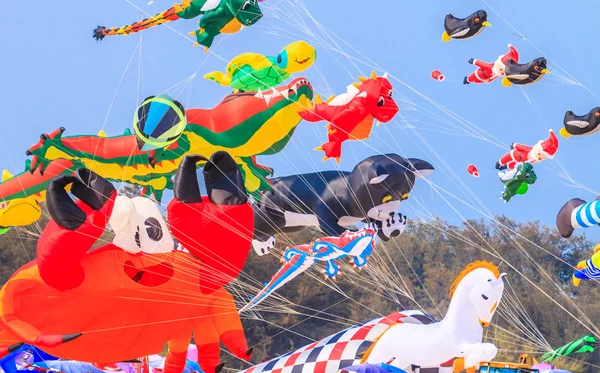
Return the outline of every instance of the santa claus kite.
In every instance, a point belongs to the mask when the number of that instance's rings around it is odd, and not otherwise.
[[[531,164],[540,162],[547,159],[552,159],[557,151],[559,145],[558,140],[551,128],[549,131],[549,138],[545,140],[540,140],[537,144],[530,146],[517,143],[513,143],[511,146],[511,151],[500,158],[496,165],[496,169],[501,170],[507,169],[511,170],[515,168],[517,164],[526,162]]]
[[[511,59],[515,62],[518,62],[518,52],[513,46],[508,44],[509,52],[504,55],[499,56],[497,60],[493,63],[488,63],[475,59],[470,59],[468,62],[478,67],[478,69],[465,78],[463,82],[465,84],[476,83],[478,84],[489,83],[493,81],[497,78],[505,75],[505,67],[508,60]]]

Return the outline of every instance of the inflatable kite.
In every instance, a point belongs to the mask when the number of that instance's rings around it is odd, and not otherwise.
[[[575,287],[579,286],[582,279],[587,280],[600,280],[600,245],[597,245],[594,249],[594,253],[590,259],[579,262],[573,275],[572,280]]]
[[[339,236],[359,222],[373,222],[378,230],[378,236],[385,241],[402,233],[406,224],[406,217],[397,212],[402,201],[407,200],[417,178],[427,176],[435,170],[428,162],[414,158],[406,159],[395,154],[372,156],[360,162],[351,172],[339,171],[327,171],[271,179],[273,190],[263,194],[261,201],[253,205],[255,212],[255,225],[253,245],[258,255],[265,255],[274,245],[274,234],[293,232],[306,227],[315,227],[328,236]]]
[[[399,110],[392,97],[392,87],[385,74],[381,77],[377,77],[374,70],[370,78],[358,77],[360,83],[354,83],[347,87],[346,93],[330,98],[323,104],[319,96],[315,97],[315,108],[299,113],[303,119],[311,122],[328,121],[328,142],[315,149],[324,151],[325,155],[323,159],[334,158],[338,163],[341,156],[342,143],[347,140],[363,140],[369,138],[375,120],[385,123],[391,120]]]
[[[559,146],[558,140],[551,128],[549,131],[549,138],[545,140],[540,140],[537,144],[530,146],[517,143],[513,143],[511,146],[511,151],[500,158],[496,163],[495,169],[502,170],[508,169],[512,170],[520,163],[537,163],[547,159],[552,159],[557,151]]]
[[[304,41],[297,41],[286,46],[277,56],[265,56],[254,53],[246,53],[239,55],[231,60],[226,68],[226,73],[216,71],[208,73],[203,78],[214,81],[223,86],[229,86],[240,91],[248,91],[269,90],[287,79],[294,73],[300,72],[305,70],[313,64],[316,58],[316,53],[315,49]]]
[[[34,345],[59,358],[96,362],[116,362],[150,354],[161,350],[167,341],[169,348],[164,373],[180,373],[185,365],[188,345],[193,331],[200,358],[199,362],[204,372],[214,372],[219,362],[220,341],[237,357],[248,360],[250,356],[241,323],[232,296],[222,287],[236,277],[243,265],[250,249],[253,213],[242,183],[242,176],[233,158],[224,152],[216,152],[206,163],[203,170],[207,196],[201,197],[196,174],[196,163],[202,159],[198,155],[188,155],[184,158],[175,177],[174,198],[168,206],[169,227],[174,236],[189,252],[173,251],[174,243],[157,206],[150,212],[135,199],[119,196],[110,182],[87,169],[78,169],[73,176],[61,176],[51,181],[47,189],[47,207],[52,218],[40,236],[37,247],[37,260],[27,264],[17,271],[0,291],[0,340],[3,346],[11,346],[20,342]],[[92,251],[88,250],[105,231],[108,222],[121,233],[129,226],[129,237],[136,246],[135,254],[118,240]],[[80,199],[75,203],[64,188],[71,184],[71,194]],[[143,212],[151,214],[138,217]]]
[[[467,172],[472,176],[475,177],[479,177],[480,175],[478,170],[476,166],[472,164],[469,164],[467,168]]]
[[[431,324],[436,321],[430,316],[421,311],[412,310],[408,311],[396,312],[386,316],[358,324],[305,346],[286,354],[249,368],[239,373],[275,373],[281,371],[280,367],[298,373],[336,373],[343,369],[360,364],[361,358],[373,343],[393,325],[398,323]],[[436,366],[427,368],[440,368]],[[451,367],[452,362],[448,362]]]
[[[465,18],[458,18],[449,13],[445,15],[444,25],[445,31],[442,35],[442,39],[445,43],[453,39],[468,39],[479,35],[484,29],[484,27],[490,27],[491,25],[487,20],[487,13],[483,10],[479,10]]]
[[[169,22],[181,19],[190,19],[202,16],[199,21],[199,29],[189,34],[195,35],[197,41],[193,46],[204,45],[206,51],[212,45],[214,38],[220,34],[235,34],[245,26],[254,25],[263,15],[258,4],[258,0],[183,0],[181,5],[179,4],[149,18],[126,26],[111,28],[99,26],[94,30],[93,35],[98,42],[108,35],[127,35]]]
[[[528,190],[528,186],[534,184],[537,179],[537,176],[533,170],[533,166],[529,163],[523,163],[512,169],[498,172],[500,179],[505,186],[501,198],[506,202],[510,201],[511,198],[518,194],[521,195],[525,194]]]
[[[286,283],[290,281],[319,261],[325,262],[326,267],[322,272],[326,279],[331,279],[335,281],[336,277],[339,273],[339,267],[334,260],[351,256],[354,268],[361,269],[367,265],[367,258],[374,249],[376,230],[372,228],[366,228],[355,232],[347,231],[338,237],[325,237],[317,239],[311,244],[288,247],[284,252],[282,258],[283,264],[272,278],[265,286],[250,302],[240,309],[240,313],[253,308]]]
[[[206,157],[217,151],[227,151],[236,160],[243,174],[246,188],[255,198],[260,199],[260,191],[272,188],[266,178],[273,170],[257,163],[256,156],[279,153],[287,144],[301,120],[298,112],[311,104],[314,89],[306,79],[299,78],[260,97],[245,93],[229,94],[214,109],[191,109],[186,111],[187,123],[180,137],[172,144],[163,149],[144,151],[139,148],[138,137],[127,130],[122,136],[106,137],[103,133],[97,136],[81,135],[63,138],[64,128],[60,128],[49,134],[43,135],[37,144],[29,148],[27,154],[34,156],[26,171],[0,184],[0,226],[6,227],[31,224],[40,217],[36,202],[43,202],[46,185],[53,177],[62,174],[72,174],[78,167],[86,167],[107,180],[128,183],[141,186],[144,195],[153,194],[157,200],[161,200],[164,189],[173,189],[172,178],[185,153],[201,154]]]
[[[166,95],[160,95],[146,98],[136,111],[134,116],[133,127],[138,139],[138,147],[142,150],[162,149],[172,144],[180,137],[186,126],[185,110],[182,104]]]
[[[550,72],[547,68],[547,62],[545,58],[541,57],[525,64],[520,64],[514,61],[510,60],[506,62],[505,75],[506,75],[502,80],[502,86],[510,87],[512,84],[521,85],[527,85],[535,83],[541,80],[545,74],[550,74]]]
[[[576,115],[570,110],[565,113],[563,122],[564,128],[561,128],[560,135],[566,138],[570,136],[585,136],[593,134],[600,130],[600,107],[595,107],[589,111],[586,115],[580,116]]]
[[[568,201],[560,210],[556,218],[557,229],[563,238],[569,238],[573,233],[575,228],[585,228],[593,226],[600,225],[600,195],[595,201],[588,203],[581,199],[575,198]]]
[[[509,51],[504,55],[499,56],[494,63],[488,63],[474,59],[470,59],[469,62],[479,68],[468,76],[464,78],[463,83],[465,84],[476,83],[480,84],[485,83],[489,83],[501,76],[505,75],[506,64],[509,59],[515,62],[518,62],[518,51],[510,44],[508,45]]]
[[[501,274],[496,266],[490,262],[476,261],[468,265],[458,276],[451,287],[449,308],[444,319],[437,323],[435,327],[404,323],[393,324],[369,349],[362,358],[361,362],[376,364],[395,359],[389,364],[405,370],[410,369],[411,365],[424,366],[438,366],[454,358],[454,371],[473,371],[478,368],[480,362],[493,360],[497,352],[497,347],[490,343],[482,343],[483,329],[488,327],[502,297],[504,288],[503,278],[506,274]]]
[[[298,373],[333,372],[358,364],[389,364],[395,367],[409,371],[415,371],[419,367],[423,370],[453,364],[456,372],[468,368],[470,372],[475,370],[480,362],[493,360],[498,349],[491,343],[482,343],[484,328],[488,326],[502,298],[504,287],[503,276],[493,263],[477,261],[468,265],[458,276],[451,287],[449,308],[444,319],[437,322],[430,316],[418,311],[407,311],[396,313],[352,327],[267,362],[252,367],[240,373],[274,373],[284,367]]]
[[[440,81],[440,82],[445,80],[445,76],[438,70],[433,70],[431,74],[431,77],[435,80]]]
[[[597,342],[595,336],[587,335],[579,339],[571,342],[551,352],[547,353],[541,356],[541,361],[549,363],[556,359],[564,356],[567,357],[573,354],[586,353],[593,353],[595,350]]]

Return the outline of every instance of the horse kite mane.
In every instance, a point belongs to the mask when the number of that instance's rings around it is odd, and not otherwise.
[[[477,269],[482,268],[490,270],[494,275],[496,279],[500,279],[500,272],[498,268],[493,263],[486,261],[476,261],[467,265],[459,274],[452,285],[451,284],[449,296],[451,299],[453,295],[461,280],[467,275],[473,271]]]

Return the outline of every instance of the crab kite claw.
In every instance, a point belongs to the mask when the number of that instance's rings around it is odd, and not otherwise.
[[[241,271],[251,248],[254,220],[253,210],[249,203],[240,168],[228,152],[220,151],[215,153],[208,159],[198,155],[186,155],[180,164],[174,180],[174,197],[167,208],[170,229],[175,238],[180,244],[203,262],[200,275],[200,289],[205,294],[211,293],[233,280]],[[196,171],[198,162],[204,162],[203,173],[207,196],[201,196]]]
[[[46,191],[48,211],[52,218],[38,240],[37,249],[37,261],[40,276],[47,285],[61,291],[75,288],[81,284],[85,277],[81,261],[88,251],[105,230],[113,209],[117,193],[115,187],[108,181],[88,169],[80,168],[72,175],[65,175],[54,179],[49,183]],[[67,187],[78,200],[74,201],[67,192]]]

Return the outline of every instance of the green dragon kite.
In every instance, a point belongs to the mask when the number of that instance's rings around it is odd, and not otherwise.
[[[227,34],[235,34],[245,26],[253,25],[263,16],[257,0],[183,0],[181,5],[177,4],[166,10],[149,18],[126,26],[111,28],[99,26],[95,29],[93,35],[96,40],[100,40],[109,35],[129,35],[165,23],[181,19],[190,19],[202,16],[199,22],[199,29],[189,34],[195,35],[197,42],[194,46],[201,45],[205,46],[205,52],[212,44],[215,37],[222,33]]]

